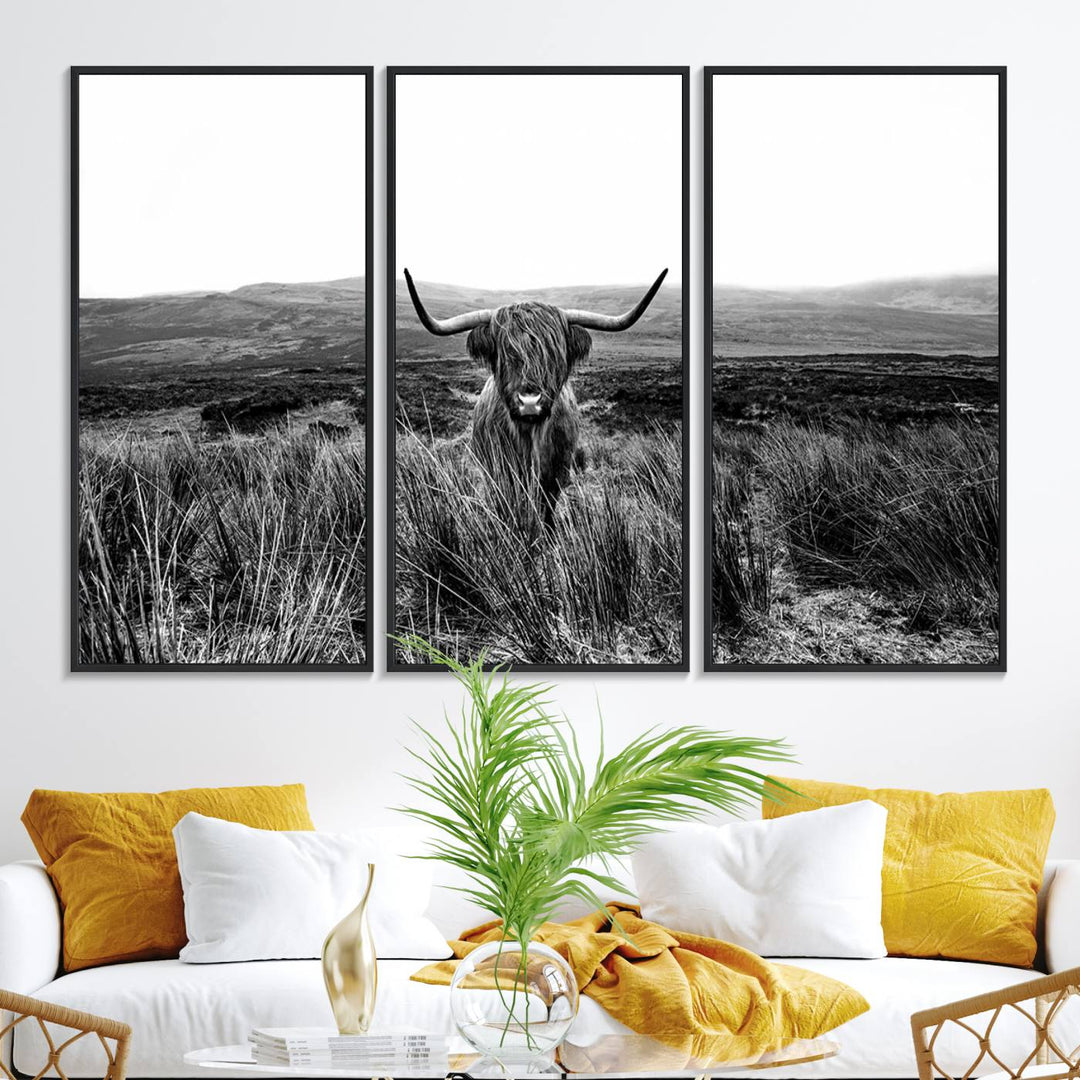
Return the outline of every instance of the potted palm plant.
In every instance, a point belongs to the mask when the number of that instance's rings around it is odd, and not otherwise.
[[[781,761],[791,757],[781,740],[740,737],[691,725],[649,731],[609,757],[603,747],[591,769],[583,761],[571,723],[551,712],[550,685],[513,683],[505,670],[486,671],[483,656],[466,665],[412,635],[400,641],[448,670],[466,691],[459,718],[446,713],[442,735],[415,724],[422,746],[408,751],[423,770],[405,779],[428,805],[398,808],[436,831],[427,857],[445,861],[463,870],[471,883],[461,891],[503,923],[502,940],[478,946],[459,963],[451,987],[452,1010],[460,1031],[477,1050],[500,1061],[552,1052],[565,1035],[576,1012],[577,988],[571,968],[557,952],[531,939],[562,901],[575,897],[603,910],[598,890],[629,891],[612,875],[608,859],[628,854],[646,835],[715,810],[731,811],[761,797],[766,776],[736,760]]]

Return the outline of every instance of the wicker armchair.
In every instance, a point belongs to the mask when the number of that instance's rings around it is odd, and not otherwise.
[[[1006,1080],[1026,1077],[1030,1080],[1078,1080],[1080,1076],[1080,1046],[1071,1046],[1072,1038],[1063,1047],[1055,1036],[1054,1026],[1070,996],[1080,994],[1080,968],[1073,968],[998,991],[991,992],[916,1013],[910,1018],[920,1080],[966,1080],[974,1075],[985,1076],[991,1073]],[[1017,1017],[1032,1024],[1032,1047],[1029,1055],[1019,1063],[1007,1064],[994,1050],[991,1036],[1003,1017]],[[942,1067],[934,1051],[941,1037],[951,1025],[966,1032],[976,1040],[975,1056],[965,1071],[951,1074]],[[985,1020],[974,1020],[982,1014],[988,1014]]]
[[[0,1042],[20,1023],[32,1019],[39,1025],[49,1048],[47,1059],[32,1080],[40,1080],[52,1069],[61,1080],[68,1080],[61,1063],[61,1056],[66,1048],[86,1036],[96,1036],[104,1050],[107,1065],[103,1080],[124,1080],[127,1055],[132,1034],[129,1025],[6,991],[0,991],[0,1023],[4,1013],[14,1013],[13,1017],[0,1028]],[[75,1030],[69,1037],[62,1039],[56,1038],[47,1025],[52,1025]],[[17,1079],[0,1058],[0,1073],[9,1080]]]

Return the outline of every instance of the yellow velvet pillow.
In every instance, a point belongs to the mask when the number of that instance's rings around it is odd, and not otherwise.
[[[55,886],[63,911],[63,962],[66,972],[123,961],[175,958],[186,942],[182,891],[171,829],[190,811],[263,829],[312,830],[303,784],[276,787],[264,786],[171,791],[155,794],[133,793],[97,794],[34,790],[21,818]]]
[[[1037,896],[1055,816],[1051,794],[1045,789],[936,794],[896,789],[874,790],[855,786],[796,779],[774,778],[807,797],[803,798],[774,787],[770,790],[781,802],[763,799],[763,816],[768,819],[821,807],[872,799],[888,810],[883,866],[882,924],[888,953],[917,957],[943,957],[1031,967],[1036,951]]]

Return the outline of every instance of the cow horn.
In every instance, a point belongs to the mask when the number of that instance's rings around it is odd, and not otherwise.
[[[578,325],[588,329],[612,332],[625,331],[635,324],[648,307],[659,289],[668,271],[666,267],[636,306],[621,315],[614,316],[573,309],[565,309],[564,314],[569,325]]]
[[[492,314],[491,309],[481,309],[442,319],[436,319],[429,315],[421,301],[408,269],[406,267],[404,274],[409,292],[416,312],[421,322],[428,331],[434,335],[445,336],[461,333],[486,324],[490,321]]]

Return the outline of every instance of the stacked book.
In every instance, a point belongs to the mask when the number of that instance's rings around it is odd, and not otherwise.
[[[341,1035],[331,1028],[255,1028],[249,1036],[254,1063],[262,1065],[364,1071],[389,1075],[400,1071],[432,1076],[443,1076],[449,1071],[447,1035],[425,1033],[418,1029],[398,1029],[354,1035]]]

